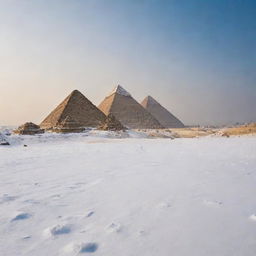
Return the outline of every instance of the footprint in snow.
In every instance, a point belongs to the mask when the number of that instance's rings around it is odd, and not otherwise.
[[[68,188],[73,190],[74,189],[78,189],[86,185],[86,183],[82,182],[76,182],[78,183],[74,183],[69,186],[68,187]]]
[[[98,248],[98,245],[95,243],[85,243],[84,245],[83,243],[80,249],[79,253],[91,253],[95,252]]]
[[[69,186],[68,188],[73,190],[79,188],[79,186],[73,185]]]
[[[171,207],[172,206],[171,203],[167,202],[163,202],[159,204],[158,207],[162,209],[167,209]]]
[[[27,240],[31,238],[31,236],[26,236],[22,237],[22,240]]]
[[[31,217],[31,214],[27,213],[23,212],[25,213],[20,213],[15,216],[11,221],[12,222],[23,220],[27,219]]]
[[[99,246],[98,244],[93,242],[86,243],[80,242],[82,243],[75,243],[73,242],[64,247],[64,252],[69,253],[81,254],[86,253],[92,253],[96,252]]]
[[[0,204],[3,203],[13,201],[17,199],[19,197],[13,196],[11,196],[7,194],[4,194],[0,199]]]
[[[72,231],[71,226],[72,225],[66,224],[59,224],[57,225],[56,225],[52,227],[50,227],[44,230],[44,232],[43,232],[46,237],[55,237],[61,235],[68,234]]]
[[[122,227],[121,224],[117,223],[111,223],[108,227],[107,225],[107,230],[110,232],[114,232],[118,233],[122,231]]]
[[[223,205],[223,202],[215,200],[214,201],[208,200],[204,200],[204,204],[211,207],[219,207]]]
[[[144,236],[148,233],[144,230],[139,230],[138,235],[140,236]]]
[[[89,211],[86,215],[87,218],[92,216],[94,213],[94,211]]]
[[[32,204],[34,205],[37,204],[40,204],[40,202],[36,200],[32,199],[28,199],[22,202]]]
[[[61,195],[59,194],[55,194],[51,196],[51,199],[56,200],[60,199]]]

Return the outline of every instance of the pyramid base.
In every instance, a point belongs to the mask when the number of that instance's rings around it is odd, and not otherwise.
[[[84,128],[53,128],[49,130],[49,131],[57,133],[80,133],[84,131],[86,129]]]
[[[34,131],[32,131],[22,130],[24,131],[20,130],[22,131],[18,130],[14,130],[13,133],[20,135],[30,135],[43,134],[44,132],[44,130],[42,129]]]

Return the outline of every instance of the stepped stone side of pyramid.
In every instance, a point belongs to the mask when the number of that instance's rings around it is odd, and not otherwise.
[[[96,127],[104,121],[106,117],[104,113],[103,113],[91,102],[81,93],[77,90],[75,90],[61,103],[44,119],[40,125],[41,128],[46,129],[51,129],[57,126],[62,122],[68,117],[73,120],[74,120],[78,123],[83,127]]]
[[[110,113],[106,118],[104,122],[98,127],[99,130],[112,131],[125,131],[126,129],[127,128],[123,126],[120,121],[116,119],[114,115]]]
[[[165,128],[146,110],[126,91],[119,85],[114,90],[111,94],[104,99],[102,103],[98,106],[101,111],[106,115],[113,114],[125,127],[133,129],[158,129]]]
[[[44,133],[44,130],[40,128],[41,127],[31,122],[26,122],[26,123],[20,126],[15,130],[14,129],[13,133],[23,135],[32,135]]]
[[[69,116],[67,116],[64,120],[59,122],[56,126],[51,129],[51,131],[59,133],[79,133],[85,130],[85,128],[77,121],[73,119]]]
[[[183,123],[176,117],[172,114],[154,99],[150,96],[148,96],[142,101],[141,105],[157,119],[160,123],[162,125],[167,128],[181,128],[185,127]]]

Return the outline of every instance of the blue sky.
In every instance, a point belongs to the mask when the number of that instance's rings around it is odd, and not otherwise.
[[[38,123],[68,94],[74,89],[79,89],[97,106],[118,82],[125,88],[139,101],[149,94],[155,98],[186,124],[224,124],[228,123],[256,121],[256,1],[222,0],[179,0],[175,1],[153,0],[119,0],[49,1],[45,0],[23,1],[10,1],[0,0],[0,124],[18,124],[30,120]]]

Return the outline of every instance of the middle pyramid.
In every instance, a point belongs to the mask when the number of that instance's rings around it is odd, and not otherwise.
[[[101,103],[98,107],[105,115],[113,114],[122,124],[128,128],[135,129],[158,129],[165,128],[158,122],[159,121],[155,118],[136,101],[125,89],[118,85]]]

